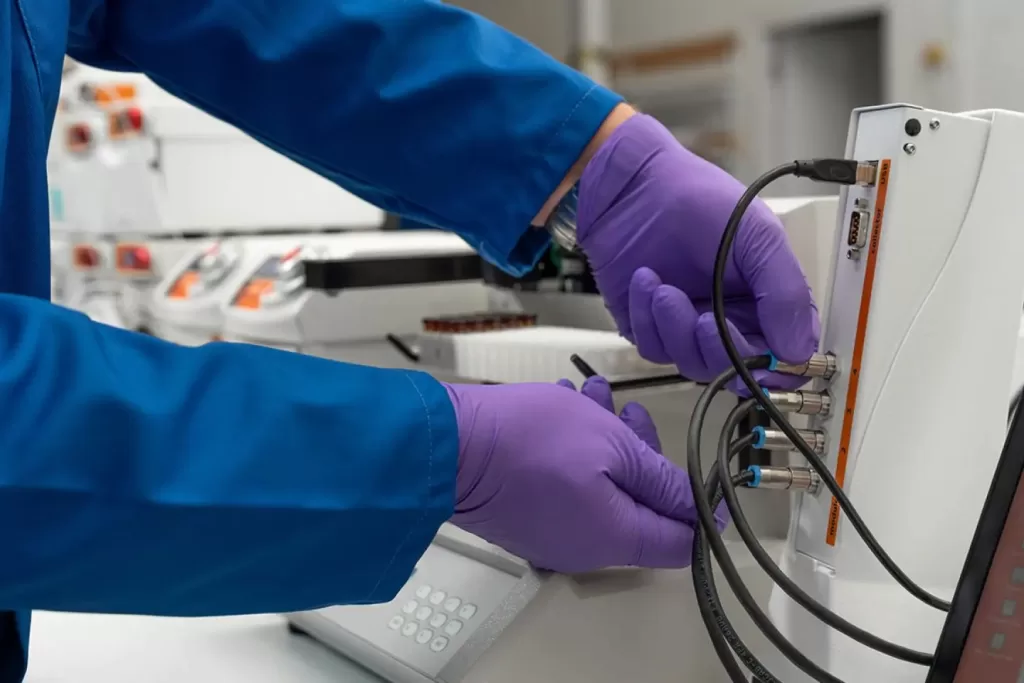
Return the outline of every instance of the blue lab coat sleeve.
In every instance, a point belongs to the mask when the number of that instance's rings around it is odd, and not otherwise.
[[[531,230],[528,225],[621,98],[481,17],[432,0],[104,0],[74,0],[68,52],[77,59],[103,67],[144,71],[169,91],[237,127],[386,210],[459,233],[489,260],[517,275],[531,267],[548,242],[543,231]]]
[[[422,373],[355,366],[271,349],[222,343],[191,349],[91,322],[85,316],[33,299],[0,294],[0,394],[4,403],[0,445],[0,594],[1,608],[173,615],[202,615],[296,611],[328,605],[387,601],[397,592],[453,506],[458,440],[454,411],[444,386]]]

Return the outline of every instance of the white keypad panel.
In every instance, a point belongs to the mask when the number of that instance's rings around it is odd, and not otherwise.
[[[433,543],[420,561],[413,575],[390,603],[376,605],[333,607],[320,612],[337,625],[378,649],[382,656],[391,657],[431,678],[435,678],[516,587],[520,577]]]
[[[426,602],[415,600],[405,601],[402,605],[401,614],[392,615],[386,626],[391,630],[401,630],[402,636],[413,637],[416,643],[427,646],[432,652],[439,653],[447,649],[453,637],[459,634],[465,625],[477,615],[478,608],[475,604],[444,590],[434,588],[427,584],[419,584],[412,593],[418,598],[426,598]],[[435,635],[433,629],[443,628],[443,634]],[[411,619],[403,615],[412,615]]]

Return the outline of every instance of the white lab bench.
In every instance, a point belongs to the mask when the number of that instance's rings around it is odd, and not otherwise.
[[[27,683],[229,683],[380,683],[380,679],[344,659],[308,638],[290,634],[283,618],[276,616],[256,616],[198,619],[187,619],[46,613],[35,613]]]

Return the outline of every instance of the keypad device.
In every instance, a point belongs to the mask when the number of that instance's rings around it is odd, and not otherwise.
[[[479,656],[521,608],[517,601],[530,598],[539,584],[528,565],[458,529],[443,527],[406,582],[390,602],[362,605],[337,606],[291,616],[294,624],[314,634],[326,644],[394,683],[420,683],[424,680],[459,680],[461,671]]]
[[[417,644],[429,647],[432,652],[439,653],[446,650],[454,637],[477,615],[478,606],[444,590],[424,584],[416,588],[414,594],[418,600],[408,600],[402,604],[401,614],[392,615],[386,625],[389,630],[398,631],[404,636],[413,639]]]

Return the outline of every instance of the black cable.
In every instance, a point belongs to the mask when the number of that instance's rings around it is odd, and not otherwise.
[[[1017,389],[1012,396],[1008,413],[1008,425],[1011,424],[1020,406],[1022,398],[1024,395],[1024,386]]]
[[[683,383],[690,383],[688,379],[679,374],[671,375],[612,381],[608,385],[613,392],[641,389],[646,389],[664,386],[671,386]],[[597,371],[578,354],[570,354],[570,360],[579,372],[587,379],[598,375]]]
[[[750,653],[724,614],[714,581],[707,550],[707,542],[702,533],[699,524],[694,530],[691,573],[700,616],[717,655],[732,683],[749,683],[743,670],[732,655],[734,651],[742,661]],[[722,489],[716,477],[709,477],[707,491],[712,497],[712,504],[716,507],[723,497]]]
[[[717,329],[734,369],[764,411],[788,437],[795,448],[804,456],[834,497],[865,544],[896,582],[921,601],[937,609],[949,612],[950,604],[926,591],[909,578],[881,546],[862,519],[851,501],[822,460],[804,441],[779,409],[769,400],[744,362],[730,335],[725,310],[724,279],[729,260],[729,253],[747,209],[761,191],[777,179],[791,175],[797,175],[835,182],[853,182],[833,175],[826,178],[814,164],[825,162],[794,162],[776,168],[764,174],[750,185],[738,202],[725,228],[715,260],[712,295],[713,311]],[[854,164],[854,178],[856,174],[855,162],[842,162],[848,165]]]
[[[753,472],[749,469],[733,475],[732,474],[731,481],[733,487],[745,486],[753,482],[755,478]],[[741,449],[749,447],[757,440],[753,435],[748,435],[732,445]],[[730,446],[730,459],[739,453],[734,454]],[[742,445],[739,444],[742,440]]]
[[[709,555],[708,544],[699,524],[694,531],[693,547],[692,578],[701,618],[718,656],[732,681],[748,682],[733,657],[732,652],[760,683],[779,683],[742,641],[724,612],[715,582]],[[708,477],[705,487],[706,494],[711,500],[712,509],[717,508],[723,497],[718,468],[713,468]],[[753,434],[737,439],[734,456],[754,442]],[[752,477],[752,473],[744,472],[734,478],[740,481]]]
[[[687,466],[691,487],[704,537],[708,540],[712,552],[730,587],[743,608],[772,645],[792,663],[811,678],[822,683],[843,683],[840,679],[825,671],[802,653],[783,635],[757,604],[736,568],[718,531],[714,514],[702,485],[703,475],[700,458],[701,434],[706,417],[713,399],[725,386],[737,376],[737,369],[731,368],[717,377],[701,394],[697,401],[689,427],[687,442]],[[768,356],[742,360],[745,369],[766,369],[770,363]]]
[[[865,646],[897,659],[929,667],[934,661],[934,654],[921,652],[890,642],[858,627],[821,604],[805,592],[781,570],[758,540],[743,512],[738,495],[732,487],[724,487],[723,492],[735,528],[751,554],[766,574],[793,600],[823,623]],[[732,411],[727,419],[719,440],[717,469],[720,477],[727,476],[733,447],[730,443],[733,431],[729,426],[740,424],[746,412],[740,405]]]
[[[413,348],[408,345],[400,338],[396,335],[389,333],[385,335],[385,339],[402,355],[411,362],[416,363],[420,362],[420,355]]]

